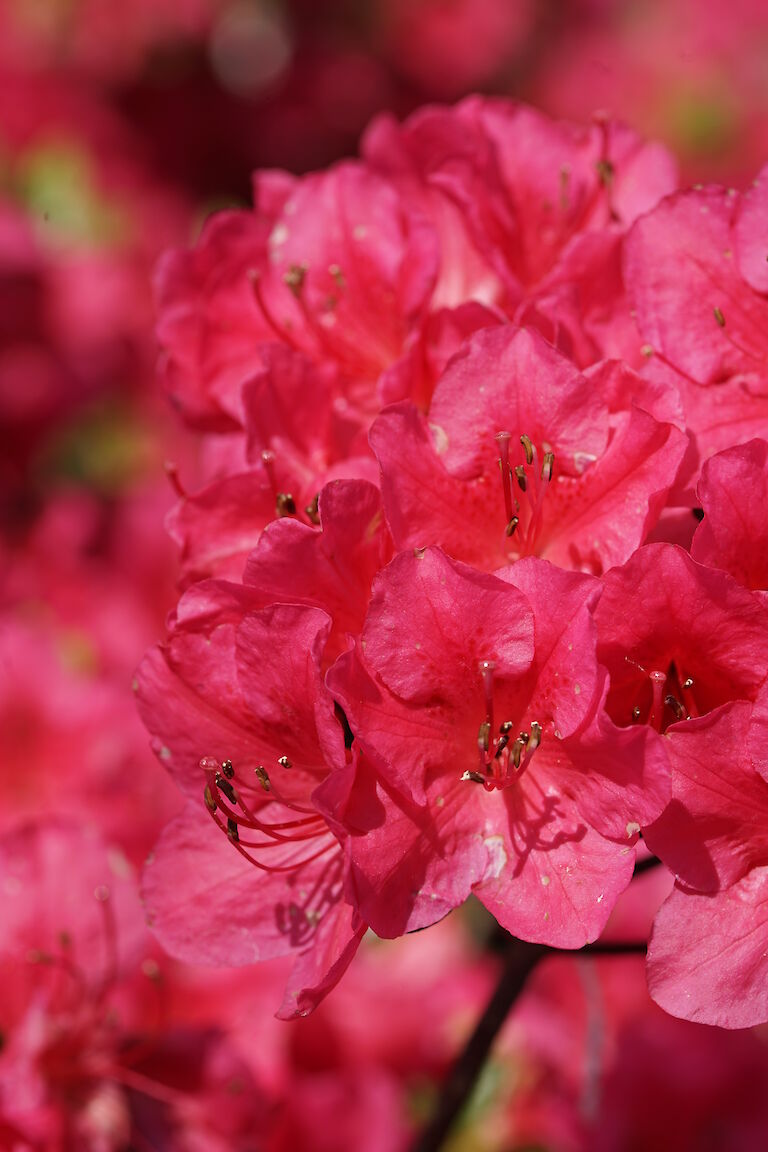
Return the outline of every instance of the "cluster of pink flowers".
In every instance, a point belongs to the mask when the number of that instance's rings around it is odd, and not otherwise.
[[[648,952],[651,993],[669,1012],[694,1020],[735,1028],[766,1020],[766,867],[768,614],[764,557],[768,364],[767,174],[744,193],[713,187],[676,191],[675,163],[664,149],[601,117],[588,129],[555,122],[522,105],[473,97],[451,109],[430,107],[400,125],[385,116],[366,133],[361,159],[300,179],[269,171],[254,178],[254,209],[213,215],[194,249],[167,254],[156,275],[164,379],[173,403],[202,436],[205,487],[182,496],[169,525],[181,548],[185,589],[163,644],[147,656],[136,681],[139,705],[160,757],[189,802],[165,832],[144,877],[144,897],[155,932],[169,952],[192,962],[247,964],[283,954],[295,958],[280,1015],[306,1015],[338,981],[368,927],[387,938],[434,924],[473,893],[513,936],[559,949],[577,949],[598,938],[632,875],[639,836],[677,878],[656,919]]]

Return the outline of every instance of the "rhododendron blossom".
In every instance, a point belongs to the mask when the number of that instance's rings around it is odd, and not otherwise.
[[[674,482],[685,451],[686,439],[675,427],[660,423],[634,403],[612,416],[595,386],[536,332],[504,326],[476,334],[450,362],[434,393],[426,422],[411,405],[403,404],[385,410],[371,429],[371,442],[382,467],[382,492],[388,521],[398,548],[438,544],[455,557],[491,571],[522,556],[539,555],[563,566],[587,570],[597,575],[627,558],[645,537]]]
[[[259,610],[246,587],[213,582],[197,586],[182,599],[168,644],[146,657],[137,684],[142,711],[163,760],[182,788],[196,802],[167,829],[145,874],[144,895],[154,926],[169,949],[184,959],[221,964],[244,963],[288,953],[298,957],[283,1010],[286,1015],[305,1012],[336,982],[356,950],[365,925],[344,899],[345,864],[340,842],[317,805],[324,781],[345,768],[345,733],[319,671],[330,627],[329,617],[317,608],[279,604]],[[217,677],[215,693],[207,674]]]
[[[137,675],[138,702],[158,757],[186,797],[186,808],[163,832],[143,872],[143,895],[151,928],[170,953],[192,963],[247,966],[280,957],[292,962],[279,1017],[307,1016],[340,981],[368,929],[388,939],[430,927],[473,895],[497,921],[491,939],[510,937],[502,980],[523,980],[544,950],[646,951],[653,997],[672,1013],[733,1028],[768,1020],[762,987],[768,841],[762,827],[768,775],[768,611],[762,551],[766,444],[761,438],[766,292],[763,176],[744,195],[715,188],[676,191],[673,158],[602,114],[587,127],[554,122],[522,104],[474,96],[450,108],[427,107],[400,125],[383,116],[366,133],[361,159],[299,177],[276,171],[255,174],[253,209],[214,215],[191,251],[166,254],[156,278],[163,383],[202,446],[191,492],[182,467],[169,470],[180,499],[167,524],[180,549],[180,598],[163,643],[147,656]],[[295,1138],[311,1144],[312,1116],[325,1116],[334,1094],[313,1101]],[[376,1078],[359,1083],[374,1116],[387,1089]],[[433,1145],[453,1090],[449,1086],[434,1115]],[[597,1131],[597,1110],[577,1139]],[[629,882],[654,866],[654,882]]]
[[[618,769],[591,729],[602,695],[604,676],[596,661],[591,611],[600,592],[596,580],[562,572],[540,561],[519,562],[500,579],[452,562],[437,550],[400,555],[377,579],[358,651],[341,657],[329,675],[329,685],[341,701],[362,752],[350,794],[336,812],[352,834],[353,883],[362,912],[380,934],[391,935],[431,923],[474,891],[507,929],[525,938],[573,948],[598,935],[616,898],[632,876],[635,836],[648,814],[660,810],[666,797],[664,769],[642,764],[642,740],[619,743],[623,760]],[[635,776],[646,771],[642,789]]]

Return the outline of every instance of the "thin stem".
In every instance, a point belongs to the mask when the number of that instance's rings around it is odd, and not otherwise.
[[[504,966],[498,983],[468,1042],[456,1061],[444,1084],[433,1116],[414,1144],[412,1152],[437,1152],[448,1135],[457,1116],[468,1099],[491,1050],[494,1041],[506,1019],[512,1006],[520,994],[531,971],[548,949],[541,945],[528,943],[511,938],[504,959]]]

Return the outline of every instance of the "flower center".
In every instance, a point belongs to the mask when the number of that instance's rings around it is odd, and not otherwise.
[[[488,659],[479,662],[479,670],[483,683],[486,717],[478,730],[478,770],[466,770],[460,779],[482,784],[487,791],[500,790],[516,783],[527,769],[541,741],[542,727],[536,720],[529,724],[530,731],[520,731],[516,738],[512,738],[513,722],[505,720],[494,734],[493,693],[493,681],[494,663]]]
[[[544,451],[540,464],[536,447],[525,433],[519,439],[521,450],[519,463],[513,464],[510,452],[511,433],[502,430],[495,437],[499,450],[498,462],[501,474],[506,520],[505,533],[508,538],[514,538],[515,550],[520,558],[534,554],[541,531],[544,501],[553,474],[554,456],[553,451]]]
[[[666,672],[658,670],[649,670],[625,656],[627,661],[639,669],[645,677],[636,695],[635,703],[632,709],[632,722],[647,724],[663,733],[670,724],[696,717],[700,714],[695,697],[695,682],[693,678],[682,673],[675,659],[671,661]]]
[[[284,797],[276,787],[263,764],[253,768],[253,782],[238,780],[232,762],[226,759],[220,763],[214,758],[206,756],[198,763],[205,775],[204,799],[207,810],[218,827],[222,830],[239,853],[258,869],[267,872],[293,872],[337,847],[337,842],[330,833],[325,819],[311,807],[306,807]],[[268,864],[256,856],[281,847],[288,851],[288,857],[279,864]],[[264,819],[258,814],[267,804],[271,809],[270,816],[283,812],[289,819]],[[293,767],[286,756],[277,759],[278,766],[285,771]],[[245,840],[241,834],[242,829],[253,835]],[[289,850],[290,846],[297,848],[292,855]]]

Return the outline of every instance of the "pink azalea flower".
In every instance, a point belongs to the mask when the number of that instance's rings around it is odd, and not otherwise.
[[[158,276],[160,313],[159,338],[165,350],[168,387],[190,419],[214,430],[224,430],[242,419],[240,387],[261,368],[260,344],[279,341],[320,365],[327,363],[336,375],[339,394],[364,412],[372,408],[375,382],[380,373],[402,354],[409,335],[416,330],[429,302],[437,266],[436,236],[427,221],[404,201],[391,185],[359,164],[346,163],[328,172],[297,179],[275,173],[256,176],[254,213],[226,213],[211,218],[196,249],[190,253],[176,252],[166,256]]]
[[[686,727],[690,718],[702,717],[735,700],[754,701],[768,672],[768,616],[762,598],[737,584],[730,575],[697,564],[681,548],[670,544],[651,544],[639,549],[624,565],[605,574],[603,594],[594,614],[599,636],[598,657],[611,676],[606,708],[613,722],[623,728],[644,724],[670,738],[661,742],[668,747]]]
[[[278,955],[295,955],[296,961],[281,1015],[306,1014],[338,980],[354,954],[365,926],[344,899],[345,867],[342,845],[317,806],[323,783],[345,767],[344,729],[334,713],[334,702],[321,680],[320,667],[330,628],[330,618],[317,608],[279,604],[260,610],[248,587],[210,582],[188,593],[181,601],[167,644],[149,654],[138,673],[139,704],[161,760],[194,803],[166,830],[144,875],[144,896],[155,928],[166,949],[184,959],[211,964],[245,964]]]
[[[661,146],[643,143],[634,133],[616,124],[597,123],[588,129],[553,121],[533,109],[507,101],[470,97],[454,108],[428,108],[417,112],[399,129],[387,118],[374,123],[364,142],[364,154],[371,163],[416,194],[438,228],[445,257],[435,299],[441,303],[457,304],[469,294],[485,302],[500,302],[516,323],[533,323],[583,365],[617,350],[616,340],[623,342],[625,325],[616,306],[621,295],[620,242],[621,230],[676,186],[674,161]]]
[[[540,555],[564,567],[585,569],[598,575],[631,555],[654,523],[681,466],[687,443],[682,433],[668,423],[660,423],[627,396],[619,410],[611,414],[613,397],[603,401],[598,384],[609,390],[613,374],[627,391],[627,369],[604,370],[598,379],[589,380],[535,332],[505,326],[477,333],[449,364],[434,393],[426,420],[410,403],[387,408],[372,426],[371,443],[382,467],[382,490],[387,520],[398,548],[438,544],[456,558],[490,571],[525,555]]]
[[[165,963],[152,957],[132,869],[118,850],[105,847],[96,836],[73,825],[52,822],[24,826],[0,839],[0,866],[4,912],[0,933],[0,1018],[4,1040],[0,1061],[0,1132],[7,1147],[45,1152],[117,1152],[126,1147],[172,1146],[183,1152],[225,1152],[259,1121],[262,1110],[250,1071],[219,1030],[169,1027],[157,1014]],[[239,1098],[231,1089],[234,1083],[241,1085]]]
[[[695,436],[702,457],[767,433],[768,307],[763,237],[768,176],[764,171],[744,195],[714,186],[679,193],[665,200],[633,226],[625,244],[625,278],[648,354],[661,362],[660,372],[671,369],[684,401],[687,426]]]
[[[358,908],[380,935],[391,936],[434,922],[474,891],[505,928],[522,938],[574,948],[599,935],[615,899],[630,880],[641,811],[659,813],[667,797],[664,769],[643,765],[645,741],[639,732],[622,742],[620,755],[598,732],[597,716],[604,694],[604,674],[596,663],[591,613],[600,587],[591,577],[563,572],[538,560],[521,561],[499,577],[483,575],[433,549],[398,556],[377,578],[359,649],[340,658],[328,675],[328,684],[349,718],[359,755],[345,791],[338,776],[334,812],[350,833],[351,881]]]
[[[649,948],[649,985],[655,1000],[674,1015],[723,1027],[740,1028],[768,1020],[766,941],[768,930],[768,838],[765,833],[768,804],[765,752],[765,696],[763,692],[754,708],[747,703],[735,703],[714,716],[691,722],[676,738],[671,756],[673,803],[649,832],[649,844],[679,876],[677,886],[657,915]]]

